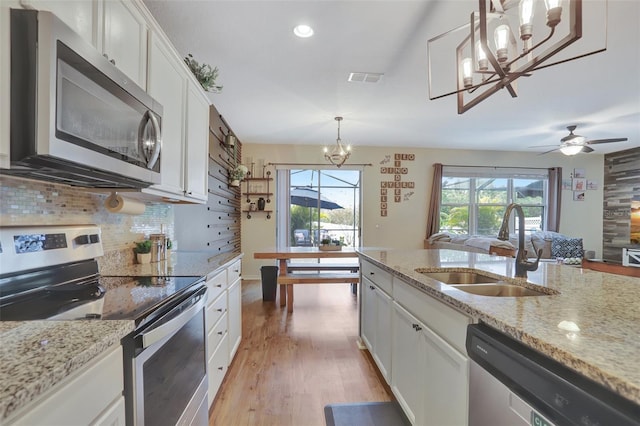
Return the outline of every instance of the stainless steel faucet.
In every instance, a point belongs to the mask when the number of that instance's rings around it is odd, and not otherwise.
[[[525,241],[525,237],[524,233],[525,229],[525,222],[524,213],[521,206],[515,203],[511,203],[507,207],[504,215],[502,224],[498,234],[498,240],[508,241],[509,237],[509,218],[513,208],[517,211],[519,220],[518,225],[518,249],[515,261],[515,276],[520,277],[527,278],[527,271],[534,271],[538,268],[539,260],[542,254],[542,248],[538,251],[536,260],[532,262],[527,261],[526,251],[524,247]]]

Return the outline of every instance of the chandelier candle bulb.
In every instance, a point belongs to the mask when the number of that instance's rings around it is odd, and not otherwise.
[[[498,61],[503,62],[507,61],[508,57],[508,52],[509,34],[510,30],[508,25],[499,25],[495,30],[494,35],[494,39],[496,46],[497,51],[496,52]]]
[[[561,22],[562,8],[562,0],[545,0],[545,4],[547,11],[547,26],[554,28],[557,24]]]
[[[473,85],[472,74],[473,69],[472,68],[472,62],[471,58],[465,58],[462,62],[462,69],[463,83],[465,87],[470,87]]]
[[[476,57],[478,64],[478,70],[482,71],[486,71],[488,68],[488,60],[485,52],[480,41],[479,40],[476,44]]]
[[[533,20],[535,8],[534,7],[535,3],[534,0],[521,0],[519,7],[520,15],[520,37],[524,42],[532,37],[533,25]]]

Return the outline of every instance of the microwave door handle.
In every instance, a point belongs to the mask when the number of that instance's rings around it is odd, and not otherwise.
[[[200,300],[174,318],[162,324],[144,332],[140,333],[137,337],[141,338],[143,349],[147,348],[168,336],[169,336],[178,331],[198,313],[203,308],[206,301],[206,297],[201,297]],[[165,317],[169,316],[178,309],[185,303],[191,302],[192,298],[190,298],[173,309],[163,316]],[[206,293],[206,287],[204,292],[198,292],[194,297]],[[162,317],[157,321],[162,322]]]
[[[138,146],[139,150],[147,164],[147,168],[152,169],[157,161],[160,154],[161,144],[161,137],[159,124],[153,113],[148,109],[143,115],[138,130]],[[149,155],[149,147],[145,146],[145,130],[150,121],[154,132],[153,151]]]
[[[155,138],[153,150],[150,161],[148,160],[147,168],[152,169],[155,165],[158,160],[160,154],[162,142],[161,131],[158,121],[153,113],[149,111],[148,113],[152,126],[154,130],[154,134]]]

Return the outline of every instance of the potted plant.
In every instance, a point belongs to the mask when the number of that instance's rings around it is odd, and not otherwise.
[[[320,251],[339,251],[341,250],[341,246],[340,241],[336,240],[333,240],[333,241],[329,238],[323,238],[319,247]]]
[[[216,85],[216,81],[219,71],[217,67],[212,68],[209,64],[201,64],[196,61],[190,53],[184,59],[185,62],[205,91],[216,93],[220,93],[223,87],[222,85]]]
[[[136,244],[134,251],[136,255],[137,262],[140,264],[150,263],[151,257],[151,247],[152,245],[151,240],[146,240],[134,243]]]
[[[247,167],[241,164],[239,164],[233,169],[229,171],[229,185],[232,186],[236,186],[236,187],[240,185],[240,181],[244,179],[248,171]]]

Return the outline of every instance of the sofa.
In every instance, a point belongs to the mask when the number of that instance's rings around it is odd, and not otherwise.
[[[431,249],[450,249],[492,254],[515,257],[518,247],[518,234],[511,234],[508,241],[499,240],[494,236],[468,235],[441,232],[432,235],[424,241],[424,248]],[[581,238],[572,238],[556,232],[548,231],[539,231],[525,234],[525,248],[528,257],[535,257],[538,250],[542,249],[541,259],[548,259],[576,257],[584,258],[584,251]]]

